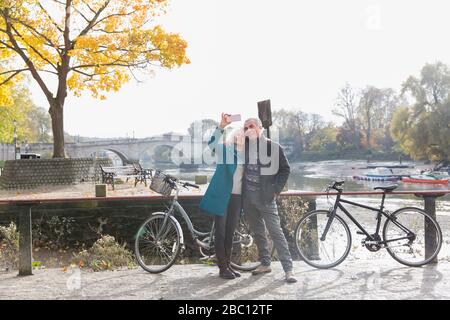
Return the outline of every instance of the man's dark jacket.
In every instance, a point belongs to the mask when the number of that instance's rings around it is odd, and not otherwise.
[[[272,202],[277,194],[281,193],[288,180],[290,172],[290,166],[283,149],[279,144],[263,136],[258,139],[257,145],[258,155],[258,160],[260,175],[259,184],[261,201],[265,204]],[[278,148],[278,158],[279,167],[275,174],[267,175],[261,173],[261,168],[270,167],[272,161],[273,161],[271,152],[272,148]],[[261,164],[260,159],[260,154],[259,150],[262,143],[268,144],[266,150],[263,149],[262,152],[266,151],[268,155],[262,155],[265,157],[270,157],[271,162],[267,164]],[[245,149],[245,163],[249,164],[249,142],[246,138]],[[244,166],[243,187],[242,191],[244,197],[246,190],[246,166]],[[277,155],[275,151],[274,157]]]

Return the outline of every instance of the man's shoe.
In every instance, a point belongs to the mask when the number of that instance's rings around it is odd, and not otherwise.
[[[229,279],[229,280],[237,278],[235,276],[232,272],[232,271],[227,268],[225,269],[221,269],[219,275],[221,278],[225,279]]]
[[[296,283],[297,281],[297,280],[294,276],[292,272],[286,272],[285,277],[286,282],[289,283]]]
[[[258,275],[266,273],[270,273],[272,271],[270,267],[270,266],[259,265],[252,273],[252,275]]]

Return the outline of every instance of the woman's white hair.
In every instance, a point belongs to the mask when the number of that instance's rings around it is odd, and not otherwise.
[[[245,122],[245,123],[252,122],[261,128],[263,127],[261,120],[258,118],[248,118]]]

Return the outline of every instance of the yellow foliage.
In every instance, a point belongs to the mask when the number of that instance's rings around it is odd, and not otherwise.
[[[157,66],[171,69],[190,62],[186,54],[187,44],[178,34],[166,32],[160,25],[149,26],[147,22],[164,13],[168,4],[168,0],[92,0],[88,1],[76,0],[65,0],[58,2],[50,0],[0,0],[0,13],[6,13],[0,17],[0,57],[2,61],[8,61],[9,66],[5,69],[0,62],[0,83],[9,75],[1,75],[2,70],[22,69],[27,67],[23,58],[13,49],[15,41],[39,73],[54,74],[67,80],[68,89],[78,96],[84,91],[90,91],[94,97],[104,98],[104,92],[117,91],[130,79],[133,71],[150,71]],[[7,87],[0,85],[0,103],[7,104]],[[67,76],[62,71],[64,57],[68,57],[70,61]],[[69,4],[70,19],[66,19],[66,4]],[[14,36],[13,41],[8,33],[8,27]],[[18,82],[19,78],[14,77],[10,82]],[[65,28],[70,31],[64,34]]]
[[[30,131],[27,122],[27,114],[34,106],[30,98],[30,94],[29,90],[22,86],[9,86],[6,94],[6,98],[9,104],[7,105],[0,103],[0,142],[13,143],[13,133],[14,131],[13,120],[17,120],[17,135],[19,141],[25,139],[30,141]],[[0,93],[3,89],[3,85],[0,89]]]

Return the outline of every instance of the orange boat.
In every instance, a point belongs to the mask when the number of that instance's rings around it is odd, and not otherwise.
[[[429,177],[427,178],[421,178],[407,177],[403,177],[402,180],[402,182],[409,183],[416,183],[435,184],[448,184],[450,180],[446,179],[433,179]]]

